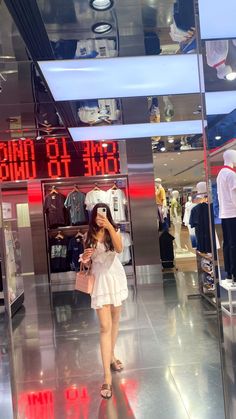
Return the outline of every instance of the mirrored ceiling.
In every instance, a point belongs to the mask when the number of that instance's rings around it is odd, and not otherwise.
[[[150,55],[184,53],[193,52],[196,48],[194,11],[193,0],[177,2],[173,0],[98,0],[69,0],[65,1],[45,0],[38,0],[38,4],[50,40],[56,57],[61,59],[66,58],[102,57],[107,56]]]

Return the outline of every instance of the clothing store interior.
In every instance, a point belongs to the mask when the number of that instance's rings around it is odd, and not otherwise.
[[[236,32],[234,19],[236,8],[234,1],[226,0],[223,5],[211,0],[48,0],[5,0],[0,2],[0,196],[1,203],[0,244],[0,405],[2,419],[132,418],[165,419],[236,419],[235,317],[236,293],[236,130]],[[123,250],[118,257],[126,273],[129,295],[123,303],[116,351],[125,369],[112,375],[113,397],[108,400],[101,399],[102,367],[99,344],[99,327],[95,309],[91,308],[91,296],[76,289],[76,279],[79,274],[92,210],[97,203],[107,203],[121,235]],[[223,14],[228,25],[218,25]]]

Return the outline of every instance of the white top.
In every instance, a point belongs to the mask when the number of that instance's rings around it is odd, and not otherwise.
[[[120,189],[110,189],[106,192],[107,196],[107,203],[109,206],[111,211],[112,217],[115,222],[125,221],[126,220],[125,211],[126,198],[124,192]]]
[[[185,226],[188,226],[189,224],[190,217],[192,208],[196,206],[196,204],[192,202],[188,201],[187,201],[185,205],[185,211],[183,219],[183,222]]]
[[[107,195],[105,191],[98,189],[100,190],[93,190],[87,193],[85,199],[85,204],[88,211],[92,211],[93,207],[97,204],[99,203],[103,203],[107,204]]]
[[[106,251],[104,244],[100,242],[97,242],[97,247],[92,256],[92,273],[94,274],[95,280],[93,291],[91,295],[91,308],[98,309],[105,305],[110,304],[115,306],[120,306],[122,303],[128,296],[127,278],[123,267],[115,251]]]
[[[217,179],[217,187],[219,203],[219,217],[223,219],[228,218],[236,218],[236,173],[228,168],[223,168],[219,173]]]
[[[130,262],[131,258],[130,245],[131,247],[131,237],[129,233],[127,232],[121,232],[122,243],[123,247],[123,251],[118,256],[122,264],[126,264]]]

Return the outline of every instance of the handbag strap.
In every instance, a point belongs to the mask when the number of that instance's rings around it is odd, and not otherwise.
[[[87,266],[87,270],[85,270],[85,266],[86,267],[84,263],[81,260],[80,265],[80,272],[86,272],[86,274],[90,274],[91,270],[92,263],[91,259],[89,263]],[[85,250],[85,246],[84,235],[82,238],[83,249]]]
[[[87,268],[89,269],[85,270],[86,265],[85,267],[85,264],[82,262],[80,262],[80,272],[86,272],[87,274],[90,273],[91,269],[91,262],[90,260],[89,265],[87,265]]]

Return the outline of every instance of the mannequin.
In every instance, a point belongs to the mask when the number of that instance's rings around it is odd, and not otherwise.
[[[190,218],[192,207],[193,209],[195,205],[196,207],[196,204],[192,202],[192,196],[190,195],[189,194],[188,199],[185,205],[185,211],[183,221],[184,225],[188,228],[191,245],[190,247],[194,248],[196,247],[196,243],[195,228],[191,228],[190,223]]]
[[[156,185],[155,189],[156,199],[156,203],[158,207],[158,212],[161,223],[163,223],[165,219],[167,216],[166,196],[166,195],[165,191],[161,183],[162,180],[160,178],[156,178],[155,181],[155,185]]]
[[[236,173],[233,168],[236,167],[236,150],[228,150],[223,153],[224,167],[220,171],[217,178],[217,186],[220,212],[219,216],[222,220],[223,240],[223,246],[225,269],[227,273],[227,279],[232,280],[232,285],[236,286]]]
[[[190,225],[189,224],[190,213],[193,205],[192,198],[191,194],[190,196],[189,194],[188,199],[185,205],[185,211],[183,221],[185,225],[186,226]]]
[[[203,182],[199,182],[196,186],[197,191],[198,195],[198,198],[202,198],[200,197],[204,198],[205,195],[207,195],[207,185],[205,181]]]
[[[182,252],[183,250],[181,246],[181,241],[180,236],[181,232],[182,216],[181,218],[182,213],[182,209],[180,204],[178,200],[179,196],[179,192],[177,190],[173,190],[175,191],[172,191],[171,212],[172,220],[174,227],[174,234],[175,238],[176,250],[178,252]]]

